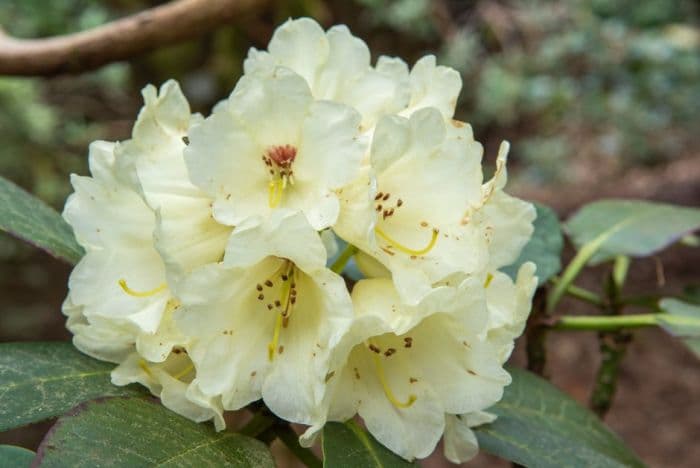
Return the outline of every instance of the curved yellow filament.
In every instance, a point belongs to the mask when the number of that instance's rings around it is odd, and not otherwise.
[[[175,379],[178,380],[183,377],[189,373],[193,370],[194,370],[194,366],[195,365],[191,364],[185,368],[181,371],[171,376]]]
[[[484,283],[484,288],[488,288],[490,284],[494,277],[494,275],[490,273],[488,273],[486,279]]]
[[[284,180],[277,178],[278,179],[271,180],[268,184],[268,204],[270,208],[276,208],[281,203],[284,189],[286,184]]]
[[[427,253],[434,248],[438,238],[439,231],[436,229],[432,229],[432,236],[428,244],[424,248],[416,250],[405,246],[395,240],[388,235],[379,227],[375,227],[375,232],[376,234],[398,250],[409,255],[419,256]]]
[[[278,346],[280,333],[283,323],[283,318],[282,314],[277,314],[276,322],[272,340],[268,345],[268,358],[271,362],[274,358],[275,352]]]
[[[138,363],[139,367],[150,377],[153,378],[153,375],[147,363],[144,359],[140,359]]]
[[[126,279],[119,279],[118,283],[124,292],[131,296],[143,298],[152,296],[160,292],[164,291],[167,287],[166,282],[150,290],[144,291],[137,291],[130,288],[127,284]]]
[[[417,399],[416,395],[410,394],[406,402],[399,401],[392,391],[388,384],[380,358],[376,353],[369,351],[371,353],[376,369],[377,375],[387,398],[396,408],[409,408]]]

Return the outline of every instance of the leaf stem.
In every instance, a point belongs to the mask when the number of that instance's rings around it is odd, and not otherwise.
[[[578,299],[596,306],[601,307],[605,305],[604,299],[594,292],[578,286],[570,284],[564,293]],[[551,279],[552,283],[556,285],[560,280],[560,279],[556,277]]]
[[[657,318],[658,314],[633,314],[629,315],[605,316],[563,316],[558,318],[551,328],[555,330],[582,331],[614,331],[629,328],[636,328],[654,326],[658,325]]]
[[[330,268],[334,272],[340,275],[348,262],[359,250],[357,247],[351,244],[348,244],[341,254],[337,258]]]

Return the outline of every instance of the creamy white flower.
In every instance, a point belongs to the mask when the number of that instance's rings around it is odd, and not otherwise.
[[[75,191],[66,203],[64,216],[73,228],[79,243],[85,248],[86,254],[72,273],[69,282],[70,291],[62,309],[68,317],[67,326],[74,334],[75,346],[89,355],[121,364],[113,373],[114,382],[122,385],[137,381],[144,384],[171,409],[195,420],[215,419],[217,427],[222,427],[221,411],[186,381],[192,379],[193,369],[178,377],[181,359],[173,355],[186,350],[189,340],[175,325],[173,314],[180,305],[167,278],[178,278],[194,267],[221,258],[231,228],[216,224],[211,217],[210,201],[188,181],[182,153],[185,135],[191,123],[189,107],[177,84],[171,81],[162,86],[159,96],[151,85],[143,89],[145,104],[134,126],[132,139],[120,144],[97,142],[90,147],[90,177],[72,176]],[[166,267],[154,243],[154,232],[158,233],[172,273],[166,276]]]
[[[191,384],[196,372],[193,365],[186,352],[183,348],[175,347],[165,361],[155,363],[149,362],[137,353],[131,353],[112,373],[112,382],[116,385],[126,385],[137,382],[147,387],[156,396],[160,398],[163,405],[175,412],[197,422],[213,420],[217,430],[222,430],[225,426],[220,398],[212,398],[204,396],[199,390],[197,386]]]
[[[448,120],[453,117],[462,82],[459,73],[451,68],[437,65],[435,57],[430,54],[418,60],[410,72],[405,62],[398,58],[379,56],[375,68],[370,65],[370,52],[364,41],[352,35],[345,25],[334,26],[325,33],[319,24],[310,18],[289,20],[275,30],[266,52],[251,48],[244,64],[245,73],[254,73],[280,65],[287,67],[304,77],[316,99],[325,99],[343,103],[357,109],[362,116],[362,130],[371,132],[382,115],[399,114],[405,116],[425,107],[436,107]]]
[[[151,84],[142,91],[145,103],[134,126],[132,139],[119,145],[117,152],[117,164],[136,176],[139,190],[148,206],[158,213],[155,235],[157,249],[166,263],[170,283],[176,283],[179,278],[196,267],[207,263],[219,261],[222,257],[231,228],[214,221],[210,204],[214,201],[190,182],[183,155],[187,133],[192,125],[201,122],[202,116],[191,115],[189,104],[175,81],[171,80],[162,85],[159,94]]]
[[[90,169],[93,177],[71,176],[75,192],[69,197],[64,210],[64,217],[73,228],[78,241],[87,252],[70,275],[69,294],[63,310],[70,318],[68,325],[75,335],[74,342],[78,348],[95,357],[118,362],[128,351],[129,345],[136,345],[140,352],[155,361],[167,358],[174,336],[164,331],[161,323],[163,315],[176,305],[165,283],[165,267],[153,245],[153,231],[155,227],[155,215],[128,181],[128,174],[120,173],[115,167],[114,144],[105,142],[96,142],[90,146]],[[163,335],[161,340],[141,340],[151,335]],[[114,340],[105,340],[109,334]]]
[[[445,428],[443,441],[445,457],[450,461],[456,464],[467,462],[476,456],[479,450],[478,440],[471,428],[495,421],[496,416],[487,412],[479,411],[462,415],[451,415],[449,414],[445,416]]]
[[[300,213],[277,212],[263,224],[239,225],[230,240],[223,263],[207,265],[193,272],[183,286],[181,297],[184,306],[176,314],[177,323],[193,339],[189,354],[197,368],[196,384],[206,396],[221,395],[224,409],[238,409],[262,397],[269,408],[279,416],[289,421],[310,424],[322,418],[320,403],[324,395],[330,353],[349,327],[352,317],[352,305],[343,278],[325,268],[326,252],[320,237]]]
[[[339,208],[339,202],[335,191],[356,178],[366,146],[358,138],[359,115],[353,109],[337,103],[314,100],[304,79],[286,68],[276,68],[268,74],[261,73],[242,77],[225,105],[219,105],[213,114],[190,132],[185,156],[191,180],[214,199],[213,214],[217,221],[234,227],[245,220],[256,219],[261,222],[274,211],[281,209],[303,212],[314,229],[321,230],[335,223]]]
[[[429,107],[415,113],[408,119],[400,117],[385,117],[377,126],[371,152],[371,170],[341,192],[341,214],[334,228],[337,234],[383,264],[391,273],[402,298],[414,305],[438,282],[455,273],[473,273],[482,271],[489,261],[487,240],[483,228],[466,222],[464,218],[466,208],[482,202],[481,145],[473,140],[468,127],[448,129],[440,113]]]
[[[499,347],[482,335],[488,321],[483,279],[474,277],[465,280],[457,287],[440,287],[433,289],[417,307],[404,304],[389,278],[362,280],[356,284],[352,296],[356,319],[352,329],[338,349],[337,362],[333,362],[335,379],[330,381],[329,395],[326,400],[329,420],[345,420],[357,412],[363,419],[369,431],[383,444],[406,459],[426,457],[433,451],[445,428],[445,414],[463,414],[481,410],[500,400],[504,386],[511,382],[508,373],[501,367]],[[320,424],[311,427],[303,439],[306,444],[320,428]],[[341,355],[349,349],[347,360]]]
[[[522,249],[529,240],[534,230],[533,223],[536,216],[536,212],[532,204],[503,192],[507,179],[506,163],[509,147],[508,142],[503,142],[499,149],[494,176],[482,186],[482,193],[480,202],[470,206],[464,215],[464,221],[483,230],[488,241],[489,261],[488,270],[492,271],[511,264],[517,259]]]
[[[407,67],[402,61],[385,57],[380,58],[375,68],[371,67],[369,50],[364,41],[352,35],[345,25],[334,26],[326,32],[311,18],[302,18],[294,20],[289,20],[275,30],[266,52],[251,48],[244,63],[245,74],[252,74],[281,65],[294,71],[305,79],[315,99],[332,100],[356,108],[362,116],[362,130],[372,127],[380,116],[398,112],[406,108],[410,101],[410,87]]]
[[[535,265],[529,262],[521,265],[515,283],[505,273],[495,272],[488,275],[485,283],[488,318],[487,324],[480,336],[493,344],[493,354],[490,359],[496,359],[499,364],[504,364],[511,354],[515,339],[523,332],[531,307],[532,296],[537,286],[537,279],[535,275]],[[447,414],[444,438],[444,454],[453,463],[464,463],[478,454],[478,442],[471,428],[494,421],[495,415],[480,410],[461,414]]]

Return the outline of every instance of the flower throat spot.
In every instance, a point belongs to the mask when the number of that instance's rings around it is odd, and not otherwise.
[[[282,202],[284,189],[289,185],[293,185],[294,181],[292,165],[297,155],[297,150],[293,145],[287,144],[269,147],[261,157],[266,166],[270,176],[270,180],[268,184],[268,204],[270,208],[276,208]]]
[[[390,403],[399,409],[411,407],[417,399],[416,395],[412,394],[409,394],[408,399],[404,402],[400,401],[392,391],[387,381],[379,353],[380,349],[375,345],[367,342],[367,346],[371,352],[372,359],[374,363],[376,373],[385,394]],[[391,352],[387,357],[391,356]]]
[[[144,291],[137,291],[130,288],[127,284],[126,280],[122,278],[117,281],[119,285],[125,293],[131,296],[136,297],[143,298],[152,296],[157,294],[163,291],[167,288],[167,284],[164,283],[150,290]]]

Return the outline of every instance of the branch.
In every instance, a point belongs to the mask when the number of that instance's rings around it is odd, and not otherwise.
[[[137,14],[123,18],[89,30],[72,34],[41,39],[18,39],[7,36],[0,28],[0,75],[49,76],[64,73],[77,73],[94,69],[106,64],[126,59],[144,52],[198,36],[230,22],[235,18],[264,5],[267,0],[177,0],[170,3],[149,9]]]

